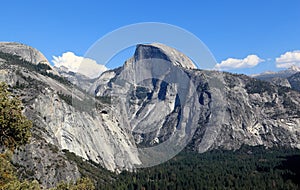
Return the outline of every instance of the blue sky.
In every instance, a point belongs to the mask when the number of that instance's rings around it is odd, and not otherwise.
[[[294,0],[246,0],[240,1],[236,0],[184,1],[161,1],[156,0],[146,1],[74,1],[68,0],[62,1],[54,0],[36,1],[32,0],[20,1],[2,1],[0,15],[0,41],[14,41],[30,45],[38,49],[51,61],[53,56],[60,56],[64,53],[70,51],[79,56],[83,56],[90,46],[97,40],[106,34],[120,27],[131,24],[143,22],[160,22],[167,23],[181,27],[191,32],[204,42],[214,55],[218,63],[229,58],[243,59],[250,55],[258,56],[257,62],[262,62],[252,68],[234,69],[229,67],[229,71],[250,74],[270,70],[279,70],[276,66],[276,59],[288,52],[300,50],[300,0]],[[292,58],[299,56],[292,54]],[[295,64],[300,64],[298,59]],[[283,62],[286,57],[282,56]]]

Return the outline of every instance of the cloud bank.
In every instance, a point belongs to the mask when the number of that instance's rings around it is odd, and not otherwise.
[[[53,56],[53,57],[52,63],[53,62],[55,67],[59,67],[63,66],[67,68],[69,72],[70,71],[82,74],[90,78],[94,78],[98,77],[101,73],[107,70],[107,69],[104,65],[98,64],[95,60],[75,55],[73,52],[67,52],[62,54],[62,56],[57,56],[59,57]]]
[[[279,68],[289,68],[293,66],[297,66],[300,67],[300,50],[294,50],[296,51],[287,52],[281,55],[279,56],[281,57],[276,58],[276,67]]]
[[[213,69],[222,70],[236,69],[245,68],[251,68],[259,64],[260,63],[266,61],[260,58],[256,55],[248,55],[247,57],[243,59],[229,58],[225,60],[220,63],[216,64],[215,68]]]

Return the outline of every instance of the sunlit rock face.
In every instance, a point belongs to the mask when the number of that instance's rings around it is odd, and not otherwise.
[[[179,119],[192,121],[192,129],[196,131],[189,145],[194,149],[201,152],[214,148],[237,149],[243,144],[272,146],[284,146],[299,147],[299,93],[284,87],[289,87],[289,83],[285,80],[278,79],[277,85],[250,78],[244,75],[236,75],[214,71],[190,70],[196,66],[186,56],[174,49],[160,44],[137,45],[134,56],[130,59],[120,68],[104,73],[94,84],[91,92],[95,92],[96,96],[118,96],[126,94],[128,104],[124,104],[122,112],[127,114],[125,120],[129,122],[136,144],[144,146],[153,146],[167,141],[174,133]],[[184,86],[186,92],[190,89],[197,101],[190,99],[182,99],[183,93],[179,93]],[[188,112],[181,112],[183,106],[191,108]],[[193,118],[184,114],[187,113],[198,116]],[[192,94],[184,93],[188,98]],[[172,75],[168,75],[169,70],[172,70]],[[150,126],[158,126],[154,130]],[[179,86],[180,80],[184,84]],[[138,131],[142,129],[145,133]],[[171,123],[169,118],[173,118]]]
[[[183,148],[187,147],[198,152],[202,152],[216,148],[237,149],[243,144],[252,145],[263,145],[267,147],[278,146],[295,147],[300,148],[300,96],[299,92],[277,85],[251,78],[247,76],[213,71],[197,70],[192,61],[182,53],[170,47],[160,44],[142,44],[137,46],[133,57],[127,60],[122,67],[102,73],[100,77],[87,86],[89,94],[72,84],[68,84],[57,79],[20,66],[11,64],[0,58],[0,80],[8,83],[12,88],[13,93],[20,96],[25,106],[24,112],[34,123],[33,131],[34,135],[30,146],[25,149],[26,153],[15,158],[20,161],[23,157],[32,158],[30,151],[36,148],[35,144],[47,143],[58,147],[57,155],[61,155],[65,163],[57,169],[61,174],[59,179],[63,180],[67,174],[63,172],[78,171],[75,163],[68,162],[61,150],[66,149],[86,159],[100,164],[111,171],[133,170],[137,167],[153,165],[174,155]],[[51,149],[40,146],[37,155],[46,155],[53,154]],[[39,170],[36,175],[47,182],[47,171]],[[35,65],[42,58],[32,58]],[[45,165],[49,164],[49,159],[41,159]],[[80,175],[76,174],[72,175],[72,180]],[[27,164],[33,167],[35,163]],[[50,181],[55,181],[53,176]]]
[[[11,54],[19,56],[23,59],[34,64],[37,64],[41,63],[50,65],[50,64],[46,58],[41,52],[34,48],[23,44],[10,42],[0,42],[0,51],[2,52]]]

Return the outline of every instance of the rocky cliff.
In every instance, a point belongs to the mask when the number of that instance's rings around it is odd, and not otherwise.
[[[190,62],[182,62],[181,53],[173,49],[167,52],[159,50],[160,44],[148,45],[138,45],[133,58],[128,60],[123,67],[115,71],[109,71],[100,76],[95,92],[97,96],[109,95],[121,97],[124,93],[128,96],[124,105],[129,123],[134,135],[136,143],[146,146],[163,143],[175,134],[182,120],[192,121],[191,125],[183,125],[190,128],[183,133],[188,137],[188,132],[195,130],[190,146],[200,152],[215,148],[236,149],[243,144],[251,145],[278,146],[287,146],[300,148],[299,139],[300,122],[299,118],[300,114],[299,93],[289,88],[278,86],[243,75],[236,75],[213,71],[191,70]],[[137,130],[137,126],[144,127],[141,131]],[[151,126],[160,126],[151,131]],[[190,109],[185,110],[186,106]]]
[[[279,86],[246,76],[214,71],[197,70],[191,60],[182,53],[172,48],[159,44],[138,45],[133,57],[125,62],[122,67],[104,72],[93,84],[89,90],[90,94],[58,75],[50,74],[51,67],[40,67],[35,61],[31,66],[28,61],[23,64],[17,64],[19,58],[7,51],[0,58],[0,80],[8,83],[13,93],[20,96],[25,106],[25,113],[34,123],[32,142],[14,157],[15,161],[25,166],[25,170],[33,171],[32,175],[40,180],[46,186],[50,186],[60,180],[72,180],[80,176],[76,164],[68,160],[62,150],[66,149],[87,160],[91,160],[112,171],[132,170],[136,167],[150,166],[164,161],[173,156],[185,147],[201,152],[216,148],[231,149],[238,149],[242,144],[253,145],[293,147],[300,148],[300,93],[287,87]]]
[[[92,160],[106,168],[113,171],[120,171],[124,169],[132,170],[134,164],[139,164],[139,160],[136,152],[130,149],[135,145],[114,115],[112,115],[110,110],[114,109],[110,102],[100,98],[96,100],[81,89],[75,86],[64,78],[57,75],[49,74],[50,67],[46,71],[38,65],[34,66],[25,61],[16,61],[20,58],[10,54],[1,54],[5,59],[0,64],[0,80],[9,84],[13,93],[21,98],[25,106],[25,115],[34,122],[34,126],[33,130],[34,136],[32,140],[32,144],[41,144],[40,140],[58,148],[57,153],[62,155],[61,150],[66,149],[77,154],[87,160]],[[48,176],[49,171],[37,170],[35,176],[42,176],[43,180],[53,182]],[[76,165],[68,164],[63,166],[71,166],[75,168],[60,168],[55,172],[64,171],[76,171]],[[65,175],[77,177],[80,174],[76,174]],[[42,155],[48,157],[51,152]],[[20,157],[16,157],[16,162],[19,162]],[[62,177],[57,180],[65,180]],[[37,159],[42,161],[45,159]],[[31,150],[30,148],[25,150]]]

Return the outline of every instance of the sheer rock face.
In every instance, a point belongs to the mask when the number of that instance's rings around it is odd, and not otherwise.
[[[154,44],[141,44],[137,45],[136,50],[134,56],[135,61],[146,59],[160,59],[172,62],[174,65],[189,69],[195,69],[197,68],[194,64],[187,56],[175,49],[165,45],[157,43],[152,43]]]
[[[87,160],[92,160],[100,164],[110,170],[118,172],[125,169],[132,170],[135,164],[140,164],[134,144],[125,130],[120,127],[120,123],[113,114],[112,116],[110,110],[115,109],[114,105],[104,104],[100,102],[93,102],[92,97],[77,89],[71,86],[65,85],[49,77],[22,68],[12,65],[4,64],[0,66],[1,80],[6,82],[11,86],[16,86],[13,90],[14,94],[19,95],[26,107],[24,111],[27,117],[34,122],[34,126],[33,130],[34,136],[37,140],[41,139],[56,146],[61,150],[66,149],[77,154]],[[59,94],[65,95],[64,101]],[[46,175],[45,174],[36,174],[38,175]]]
[[[228,73],[190,69],[195,67],[191,60],[175,49],[158,44],[138,45],[134,56],[125,63],[122,67],[104,72],[92,85],[89,91],[92,95],[87,94],[73,86],[69,86],[51,78],[15,65],[11,65],[0,60],[0,80],[5,81],[13,87],[13,93],[21,97],[25,105],[24,113],[34,122],[34,138],[25,152],[16,158],[16,163],[25,157],[32,158],[31,152],[36,148],[36,144],[42,142],[53,144],[58,148],[58,154],[64,157],[61,149],[66,149],[86,159],[92,160],[113,171],[132,170],[138,165],[149,161],[140,149],[141,147],[152,148],[163,144],[177,148],[183,148],[187,146],[196,151],[201,152],[216,148],[237,149],[243,144],[254,145],[295,147],[300,148],[300,93],[287,88],[278,86],[242,75],[235,75]],[[58,180],[64,180],[69,173],[75,179],[78,175],[70,171],[77,171],[75,163],[71,163],[65,160],[67,164],[54,170],[61,174]],[[34,175],[44,180],[46,184],[56,183],[54,178],[45,178],[48,174],[40,168]],[[51,157],[52,152],[41,147],[36,154]],[[42,167],[37,161],[31,160],[29,165],[31,169],[35,166]],[[42,159],[44,166],[49,165],[50,159]],[[92,100],[95,94],[97,100]]]
[[[39,97],[42,98],[44,93],[48,93],[44,90],[50,86],[42,81],[45,80],[49,80],[49,83],[54,82],[46,77],[30,71],[24,68],[6,63],[0,65],[0,81],[5,81],[9,86],[13,87],[12,90],[13,94],[20,97],[25,107],[24,113],[29,119],[33,121],[32,136],[29,144],[15,151],[13,158],[13,163],[17,166],[18,170],[22,177],[32,179],[38,180],[44,188],[53,187],[61,181],[75,181],[81,176],[75,163],[69,161],[59,148],[56,147],[57,143],[50,144],[50,142],[46,137],[52,132],[48,129],[44,119],[41,115],[48,112],[50,108],[46,108],[39,113],[33,109],[35,100]]]
[[[55,145],[62,149],[66,149],[88,160],[92,160],[110,170],[118,172],[124,169],[132,170],[134,164],[139,164],[139,160],[137,154],[134,150],[135,146],[131,140],[129,135],[121,128],[118,120],[115,116],[110,114],[113,107],[105,107],[105,105],[101,105],[102,109],[96,109],[94,104],[88,105],[87,98],[85,101],[78,103],[74,103],[75,107],[66,103],[49,88],[47,92],[37,97],[32,105],[34,111],[33,115],[40,113],[38,118],[40,125],[43,125],[46,130],[46,134],[42,134],[46,141]],[[84,111],[78,110],[80,106],[87,107]]]
[[[127,119],[131,126],[136,144],[144,146],[154,146],[164,142],[173,135],[178,118],[190,120],[198,127],[190,144],[193,149],[201,152],[214,148],[237,149],[243,144],[253,145],[276,146],[300,147],[300,98],[299,93],[285,87],[290,87],[287,79],[280,79],[272,82],[281,83],[275,85],[271,83],[262,81],[245,76],[212,71],[190,70],[192,61],[178,63],[180,53],[171,48],[160,49],[161,45],[150,44],[148,45],[138,45],[134,57],[126,61],[123,67],[117,70],[104,73],[93,85],[96,96],[119,96],[127,93],[127,104],[119,107],[125,107]],[[197,115],[198,122],[193,121],[192,117],[184,115],[181,105],[176,107],[176,96],[178,97],[180,87],[177,83],[186,81],[186,76],[192,84],[186,83],[187,89],[192,90],[199,101],[187,101],[183,106],[191,108],[190,115]],[[148,131],[144,133],[135,133],[136,129],[141,126],[147,127],[154,126],[160,126],[156,130]],[[169,68],[176,68],[173,76],[168,74],[168,69],[164,67],[166,63],[170,63]],[[177,69],[185,73],[178,78]],[[191,106],[198,107],[193,110]],[[170,118],[175,118],[170,122]]]

